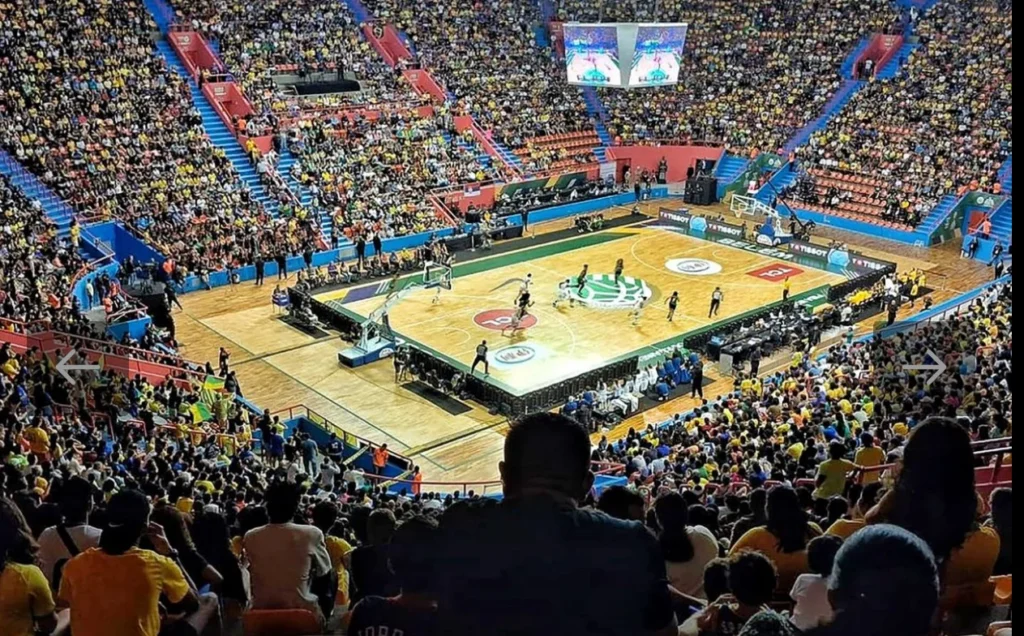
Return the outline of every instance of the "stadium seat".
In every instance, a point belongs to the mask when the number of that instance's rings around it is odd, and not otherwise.
[[[249,610],[243,614],[243,632],[245,636],[311,636],[324,632],[317,617],[309,610],[295,609],[286,610]]]
[[[999,621],[991,624],[986,632],[986,636],[1011,636],[1011,621]]]

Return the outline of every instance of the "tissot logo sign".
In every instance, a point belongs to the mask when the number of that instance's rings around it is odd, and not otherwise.
[[[742,228],[738,226],[712,221],[708,221],[707,226],[708,230],[714,232],[730,236],[738,237],[742,236]]]
[[[829,249],[825,247],[821,247],[813,244],[801,241],[791,241],[788,246],[788,247],[791,252],[803,254],[823,259],[828,259]]]
[[[659,216],[661,219],[670,221],[684,225],[689,225],[692,216],[684,211],[679,211],[662,208],[659,211]]]

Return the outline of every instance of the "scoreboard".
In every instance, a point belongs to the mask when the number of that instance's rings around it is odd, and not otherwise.
[[[567,79],[570,84],[627,88],[654,87],[677,84],[683,57],[687,27],[686,23],[604,23],[598,24],[566,23],[563,27]]]

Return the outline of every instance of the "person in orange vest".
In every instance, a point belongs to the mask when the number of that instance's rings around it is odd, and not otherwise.
[[[411,490],[414,496],[420,496],[422,488],[423,476],[418,466],[414,466],[413,470],[414,472],[412,479],[413,482]]]
[[[373,450],[372,461],[374,473],[378,475],[383,475],[384,469],[387,464],[389,454],[387,444],[382,444],[381,446]]]

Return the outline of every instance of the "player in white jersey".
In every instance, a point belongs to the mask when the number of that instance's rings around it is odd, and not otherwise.
[[[632,319],[632,325],[637,326],[641,318],[647,299],[642,293],[634,303],[633,307],[630,314]]]
[[[561,302],[568,300],[571,308],[574,306],[574,299],[571,293],[571,283],[570,279],[566,279],[561,282],[560,281],[556,298],[553,302],[552,305],[557,308]]]

